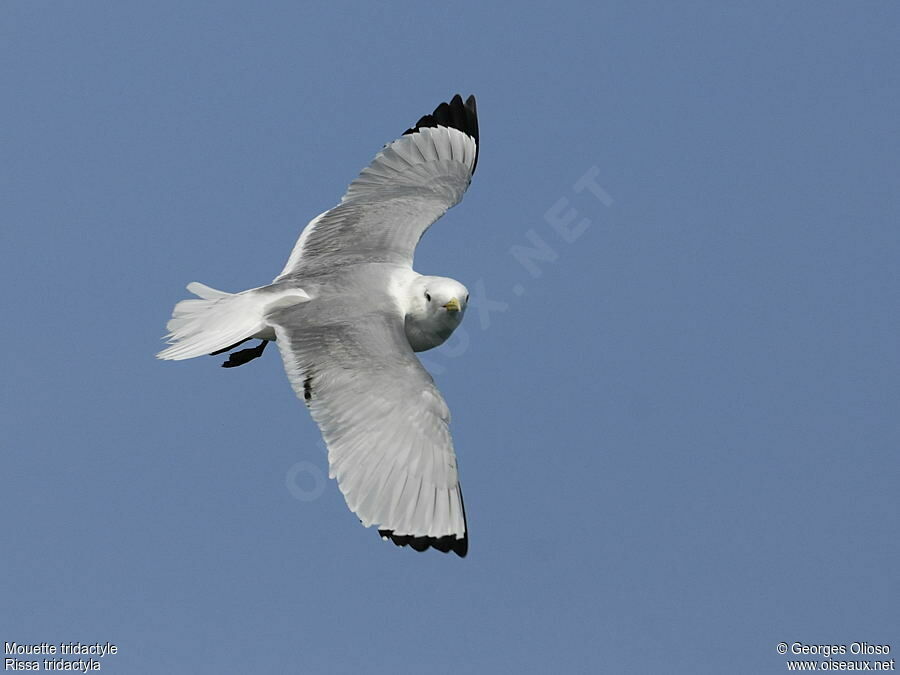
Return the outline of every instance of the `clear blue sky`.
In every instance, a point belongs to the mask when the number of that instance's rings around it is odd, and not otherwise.
[[[114,642],[121,651],[103,663],[109,673],[353,673],[458,672],[763,673],[786,669],[776,643],[891,643],[900,652],[900,488],[900,124],[900,6],[892,2],[570,3],[529,6],[455,2],[442,6],[392,3],[50,2],[19,2],[0,7],[3,363],[1,640]],[[288,385],[276,350],[246,367],[224,371],[212,357],[174,364],[153,359],[172,307],[192,279],[232,291],[265,284],[280,271],[303,224],[333,203],[379,148],[455,92],[478,96],[482,142],[478,171],[466,198],[425,236],[416,259],[418,272],[455,276],[480,296],[457,339],[425,357],[450,406],[471,532],[468,559],[397,549],[360,526],[332,481],[319,488],[327,466],[318,431]]]

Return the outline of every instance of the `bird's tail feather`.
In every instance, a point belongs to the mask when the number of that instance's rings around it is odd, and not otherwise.
[[[216,290],[198,282],[191,282],[186,288],[201,299],[188,299],[177,302],[167,326],[169,347],[156,354],[159,359],[181,360],[209,354],[226,349],[248,338],[257,337],[274,340],[274,335],[266,320],[267,311],[310,300],[309,296],[299,288],[282,290],[267,286],[234,294]]]

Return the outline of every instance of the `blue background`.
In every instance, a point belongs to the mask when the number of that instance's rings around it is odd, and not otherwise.
[[[1,508],[3,516],[0,640],[114,642],[121,652],[103,661],[109,673],[347,672],[464,672],[759,673],[785,670],[776,643],[899,643],[900,480],[900,189],[900,6],[892,2],[488,4],[228,2],[5,2],[0,9],[3,371]],[[454,341],[424,356],[451,408],[471,533],[469,558],[397,549],[358,525],[328,473],[320,435],[287,383],[276,350],[245,368],[222,370],[216,357],[171,364],[153,359],[172,307],[192,279],[231,291],[265,284],[279,272],[305,222],[331,205],[381,146],[457,91],[478,96],[482,141],[478,171],[466,198],[425,236],[416,259],[418,272],[455,276],[472,290],[474,304]],[[572,209],[590,224],[569,242],[550,223]],[[611,199],[575,188],[587,173]],[[517,259],[539,241],[542,258]]]

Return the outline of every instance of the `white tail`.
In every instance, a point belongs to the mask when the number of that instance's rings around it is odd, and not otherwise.
[[[159,359],[181,360],[209,354],[228,347],[249,338],[274,339],[274,332],[265,319],[268,311],[308,301],[310,297],[300,289],[279,289],[273,286],[267,286],[234,294],[216,290],[198,282],[189,283],[186,289],[201,298],[183,300],[176,304],[171,320],[166,324],[169,333],[166,337],[171,345],[156,355]]]

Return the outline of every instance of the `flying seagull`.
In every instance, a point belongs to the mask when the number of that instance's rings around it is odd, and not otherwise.
[[[174,360],[232,352],[222,366],[235,368],[261,356],[268,342],[276,340],[289,379],[298,397],[306,403],[328,446],[329,476],[336,479],[349,507],[366,527],[375,525],[383,539],[421,551],[431,548],[465,557],[468,547],[467,526],[446,402],[414,354],[443,344],[463,319],[469,296],[464,285],[450,278],[420,275],[412,269],[415,247],[427,228],[463,198],[478,160],[478,129],[475,98],[455,95],[386,146],[349,186],[338,205],[316,217],[305,226],[282,272],[268,285],[232,294],[193,281],[186,289],[199,297],[178,302],[167,325],[169,346],[156,356]],[[256,347],[232,351],[251,338],[261,340]]]

